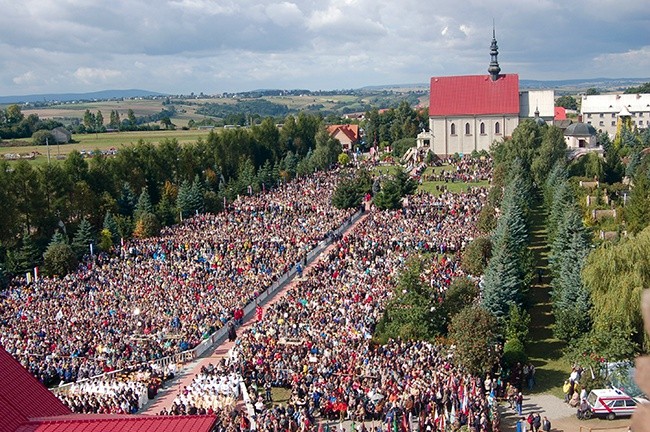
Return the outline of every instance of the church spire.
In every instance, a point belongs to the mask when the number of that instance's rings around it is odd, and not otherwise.
[[[488,71],[491,77],[492,81],[496,81],[499,77],[499,74],[501,70],[499,66],[497,56],[498,58],[498,48],[496,39],[495,35],[495,31],[494,22],[493,23],[493,37],[491,45],[490,53],[491,59]]]

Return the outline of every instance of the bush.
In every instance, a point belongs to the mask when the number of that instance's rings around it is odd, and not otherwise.
[[[525,351],[524,344],[520,340],[516,339],[509,339],[505,344],[503,350],[502,362],[506,367],[510,368],[518,363],[518,362],[522,364],[526,363],[528,359]]]
[[[477,277],[482,274],[492,254],[492,244],[490,238],[485,236],[475,238],[471,243],[469,243],[466,247],[462,257],[461,267],[466,272]]]
[[[48,130],[37,130],[32,136],[32,140],[34,145],[46,145],[46,143],[53,144],[57,144],[54,135]]]

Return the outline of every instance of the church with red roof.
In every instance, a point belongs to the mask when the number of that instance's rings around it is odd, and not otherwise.
[[[216,421],[215,415],[191,416],[151,416],[139,415],[75,414],[60,400],[31,374],[17,361],[0,346],[0,415],[0,432],[51,432],[60,431],[85,432],[89,431],[116,432],[137,431],[142,430],[158,432],[169,431],[185,432],[202,431],[206,432],[211,431]]]
[[[488,74],[459,76],[432,77],[430,81],[429,114],[429,130],[419,134],[417,138],[418,148],[427,149],[438,155],[469,154],[475,151],[488,150],[493,143],[509,137],[523,118],[535,118],[550,122],[554,120],[554,92],[550,90],[521,91],[518,74],[502,74],[498,61],[498,48],[494,28],[490,52],[491,59],[488,69]]]

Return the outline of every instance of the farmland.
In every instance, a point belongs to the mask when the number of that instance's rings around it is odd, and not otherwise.
[[[181,145],[195,142],[200,138],[205,138],[209,132],[204,130],[162,130],[156,131],[118,132],[111,133],[91,134],[73,135],[74,143],[55,145],[50,146],[51,159],[56,159],[59,155],[62,159],[74,150],[89,152],[96,150],[104,151],[114,148],[119,151],[120,147],[131,145],[141,140],[157,144],[166,139],[177,139]],[[0,156],[10,153],[28,154],[34,152],[38,153],[32,162],[39,163],[47,161],[47,150],[45,146],[31,145],[31,139],[21,140],[26,145],[16,146],[6,146],[0,145]]]

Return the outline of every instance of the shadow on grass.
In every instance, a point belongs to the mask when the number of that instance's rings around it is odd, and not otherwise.
[[[548,247],[546,239],[545,216],[542,207],[538,203],[531,211],[530,248],[534,256],[536,276],[529,293],[531,324],[529,336],[532,341],[528,344],[527,353],[531,361],[536,366],[536,384],[531,393],[549,393],[562,398],[562,385],[567,376],[568,365],[562,360],[562,351],[565,347],[565,343],[553,337],[554,316],[552,311],[550,279],[548,265]],[[541,281],[538,275],[541,271]]]

